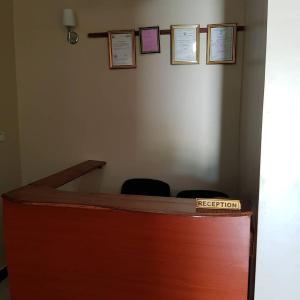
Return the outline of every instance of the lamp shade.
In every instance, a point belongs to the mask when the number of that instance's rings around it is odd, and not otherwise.
[[[76,25],[76,21],[74,11],[72,9],[66,8],[68,9],[64,9],[63,14],[63,22],[64,26],[71,27],[75,27]]]

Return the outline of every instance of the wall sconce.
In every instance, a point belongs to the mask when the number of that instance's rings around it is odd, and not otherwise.
[[[68,32],[67,39],[68,42],[73,45],[77,43],[79,40],[79,35],[75,32],[72,30],[76,25],[76,20],[74,12],[72,9],[64,9],[63,16],[63,25],[67,27]]]

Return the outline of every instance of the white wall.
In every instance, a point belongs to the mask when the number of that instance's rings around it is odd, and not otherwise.
[[[3,193],[20,185],[21,181],[20,176],[20,169],[18,131],[17,106],[17,93],[16,88],[15,65],[13,30],[13,19],[12,2],[8,0],[2,0],[0,3],[0,34],[1,38],[0,57],[0,126],[0,130],[6,132],[6,136],[7,138],[5,142],[0,142],[0,195]],[[4,263],[4,257],[2,233],[2,201],[0,197],[0,270]]]
[[[175,190],[195,187],[217,188],[236,196],[238,188],[239,141],[239,120],[242,68],[243,33],[239,33],[238,64],[233,66],[205,66],[205,34],[201,38],[201,66],[170,66],[169,36],[162,36],[162,53],[158,55],[137,56],[138,70],[108,71],[107,39],[87,39],[88,32],[130,28],[149,25],[158,25],[167,29],[171,24],[186,23],[200,23],[205,27],[208,23],[229,22],[244,23],[244,0],[186,0],[152,0],[68,1],[54,0],[44,1],[32,0],[26,1],[14,0],[18,87],[20,111],[22,164],[24,183],[86,159],[99,159],[108,161],[102,180],[102,191],[117,192],[124,179],[131,177],[152,177],[167,180]],[[70,6],[75,9],[79,17],[80,44],[70,47],[65,40],[65,31],[61,24],[61,13],[63,8]]]
[[[269,0],[268,17],[268,30],[266,68],[265,98],[264,103],[261,176],[261,185],[259,211],[258,246],[256,286],[256,300],[264,300],[268,299],[277,300],[287,299],[292,300],[300,298],[300,287],[299,283],[300,273],[300,240],[299,236],[300,228],[300,143],[299,135],[300,121],[300,103],[299,99],[300,91],[300,37],[299,17],[300,3],[296,0]]]
[[[267,0],[246,0],[246,23],[247,29],[245,33],[245,41],[243,79],[241,110],[240,141],[240,191],[241,199],[248,202],[249,206],[256,210],[258,201],[259,193],[260,164],[261,142],[262,118],[264,91],[265,65],[266,47],[267,15]]]

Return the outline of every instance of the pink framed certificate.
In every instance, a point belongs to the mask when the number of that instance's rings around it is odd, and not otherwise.
[[[160,53],[160,30],[158,26],[154,26],[156,27],[143,27],[139,29],[140,37],[140,42],[141,54]]]

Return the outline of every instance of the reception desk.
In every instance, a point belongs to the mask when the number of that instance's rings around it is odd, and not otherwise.
[[[251,212],[195,211],[195,200],[157,197],[102,194],[90,194],[60,191],[55,189],[84,174],[104,166],[104,162],[88,161],[11,192],[4,195],[4,221],[5,243],[8,266],[10,291],[12,300],[111,300],[170,300],[246,300],[248,287]]]

